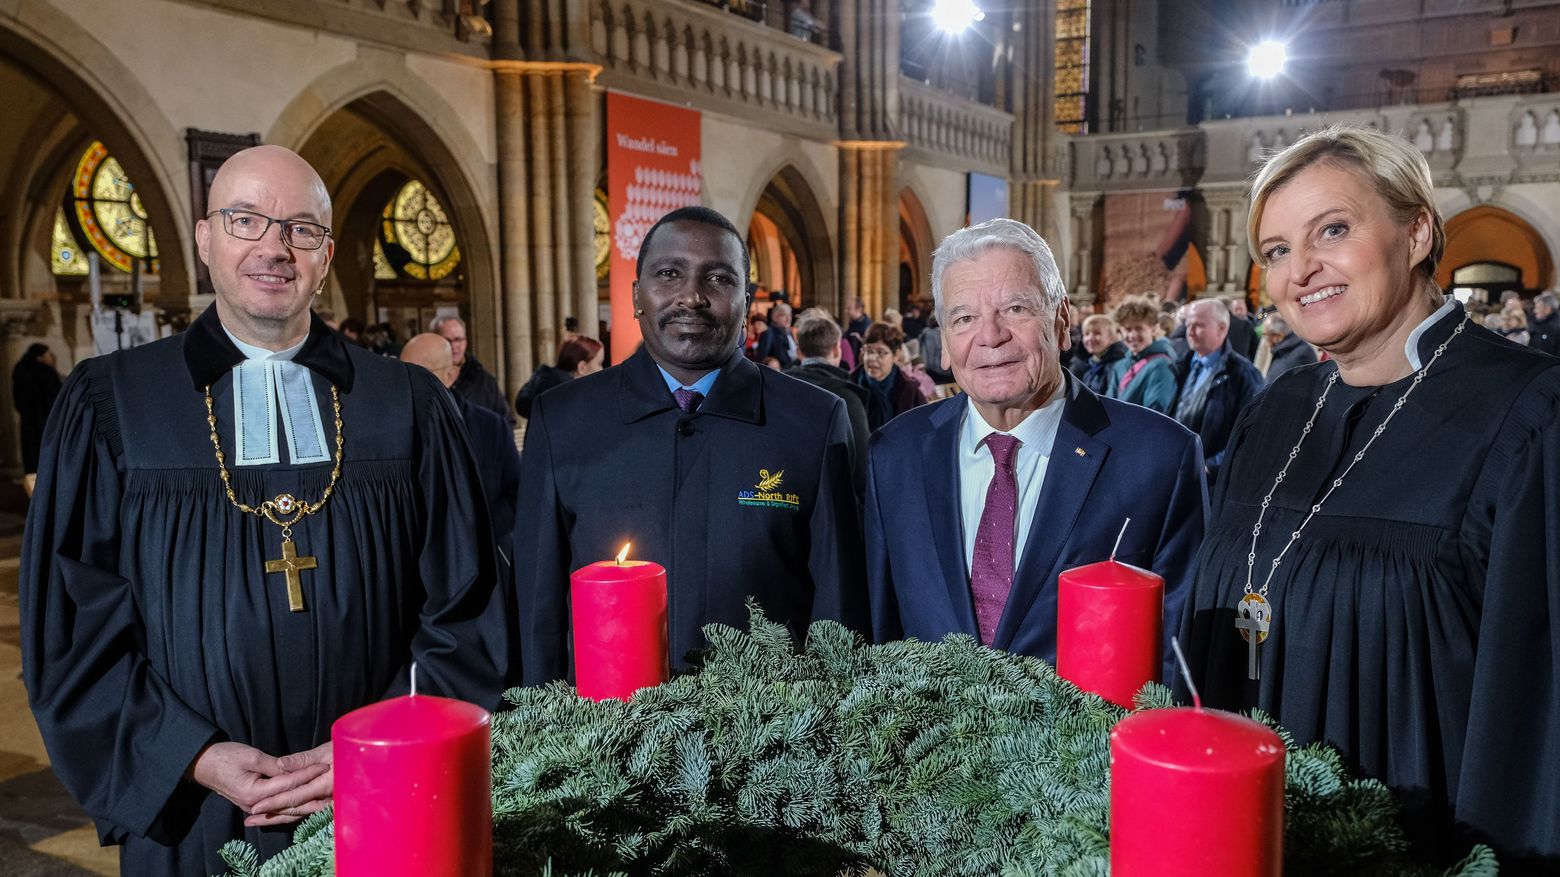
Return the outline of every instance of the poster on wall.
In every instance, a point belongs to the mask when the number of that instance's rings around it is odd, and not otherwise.
[[[972,172],[968,174],[967,193],[967,218],[966,225],[975,225],[992,219],[1009,217],[1009,202],[1008,181],[1003,178]]]
[[[1169,301],[1183,301],[1206,288],[1206,274],[1194,235],[1194,213],[1200,196],[1193,189],[1175,192],[1111,194],[1104,197],[1104,229],[1102,246],[1101,303],[1111,307],[1127,296],[1146,295]]]
[[[660,217],[673,210],[702,203],[701,138],[701,116],[697,111],[610,91],[607,95],[607,147],[608,193],[611,235],[610,300],[611,362],[623,362],[635,349],[642,338],[633,311],[632,291],[636,262],[644,235]]]

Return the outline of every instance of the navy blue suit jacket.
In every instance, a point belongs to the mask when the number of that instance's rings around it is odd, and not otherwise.
[[[991,645],[995,648],[1055,662],[1057,578],[1063,570],[1108,559],[1124,518],[1132,518],[1115,559],[1156,572],[1166,581],[1165,632],[1174,632],[1205,526],[1207,497],[1199,439],[1175,421],[1140,406],[1100,397],[1068,375],[1067,397],[1023,556],[1016,561],[1014,584]],[[966,563],[960,505],[958,443],[969,400],[962,394],[903,414],[875,433],[869,453],[865,520],[873,636],[879,643],[906,637],[933,642],[955,632],[979,637]]]

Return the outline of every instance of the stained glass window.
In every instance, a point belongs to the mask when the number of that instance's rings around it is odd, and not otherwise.
[[[1054,75],[1054,122],[1057,129],[1069,133],[1086,133],[1088,126],[1087,102],[1089,73],[1090,0],[1058,0],[1056,7]]]
[[[453,228],[441,203],[423,183],[412,179],[406,183],[386,205],[382,214],[381,235],[382,253],[388,264],[410,277],[421,280],[440,280],[450,275],[459,266],[460,256]]]
[[[63,208],[57,210],[53,228],[51,254],[51,268],[54,275],[73,276],[89,274],[89,265],[69,227]]]
[[[101,142],[94,141],[80,159],[72,179],[71,204],[77,225],[93,248],[97,250],[106,262],[126,272],[131,270],[135,260],[142,260],[144,270],[156,271],[158,251],[147,213],[132,182],[119,163]]]
[[[381,241],[376,238],[374,242],[373,251],[374,279],[379,280],[394,280],[398,276],[386,256]]]
[[[594,193],[593,206],[594,252],[596,276],[598,281],[603,280],[608,276],[610,268],[610,256],[612,240],[610,216],[607,194],[603,189],[597,188]]]

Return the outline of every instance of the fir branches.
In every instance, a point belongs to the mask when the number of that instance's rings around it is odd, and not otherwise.
[[[494,717],[493,740],[495,863],[500,875],[596,872],[635,875],[839,875],[873,867],[893,877],[990,874],[1017,877],[1087,877],[1108,872],[1108,732],[1125,712],[1062,681],[1046,663],[982,649],[971,637],[866,647],[839,624],[814,623],[805,650],[795,653],[786,629],[753,612],[750,634],[714,625],[706,630],[712,644],[699,671],[638,695],[631,703],[584,701],[563,684],[509,692],[514,709]],[[1333,750],[1315,746],[1290,751],[1287,767],[1286,875],[1419,874],[1405,859],[1392,796],[1377,782],[1350,778]],[[326,815],[318,815],[301,825],[293,848],[257,869],[242,843],[223,848],[232,877],[310,877],[329,873],[331,834]],[[1479,849],[1451,874],[1467,877],[1495,874],[1493,855]],[[1139,696],[1142,707],[1168,705],[1168,691],[1153,687]]]

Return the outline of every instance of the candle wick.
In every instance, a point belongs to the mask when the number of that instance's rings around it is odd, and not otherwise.
[[[1178,638],[1172,636],[1171,645],[1181,672],[1191,693],[1195,709],[1200,711],[1202,707],[1199,693],[1191,676],[1187,662],[1179,645]]]
[[[1130,524],[1130,517],[1125,519],[1109,558],[1111,562],[1115,561],[1116,554],[1128,525]]]
[[[417,687],[416,680],[417,666],[415,662],[412,662],[410,669],[410,696],[415,697],[417,693]]]

